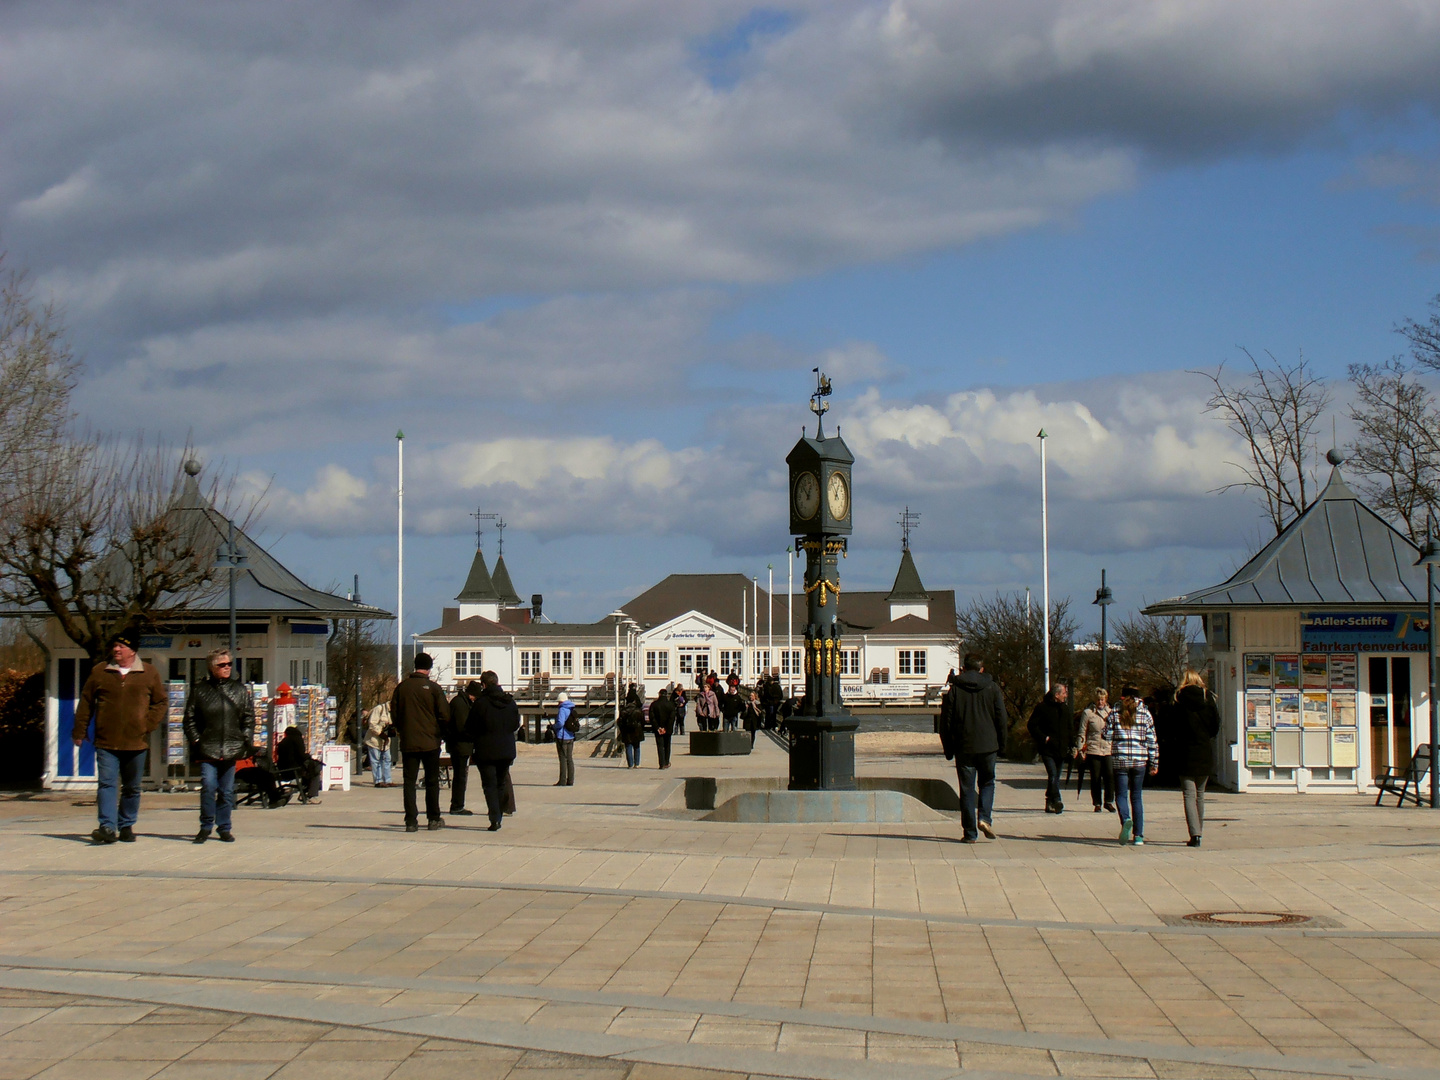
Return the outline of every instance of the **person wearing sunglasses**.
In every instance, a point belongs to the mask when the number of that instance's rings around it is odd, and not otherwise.
[[[253,699],[248,687],[233,677],[234,664],[229,651],[223,648],[211,651],[208,660],[208,674],[192,687],[187,697],[183,723],[185,736],[191,748],[191,759],[199,764],[201,776],[200,828],[193,842],[204,843],[217,830],[220,841],[233,842],[232,823],[236,761],[253,755],[255,719]]]

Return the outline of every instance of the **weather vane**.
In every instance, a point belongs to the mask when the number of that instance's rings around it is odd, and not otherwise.
[[[481,550],[481,540],[483,529],[482,521],[487,520],[493,521],[498,535],[497,550],[497,557],[503,556],[503,532],[507,525],[502,516],[496,513],[482,513],[477,506],[477,511],[470,515],[477,520],[476,532],[477,550]]]
[[[902,550],[909,551],[910,531],[918,526],[921,515],[917,512],[910,512],[907,504],[897,522],[902,527]]]
[[[816,388],[810,399],[810,409],[817,417],[817,439],[823,440],[823,416],[829,409],[829,403],[823,400],[833,393],[830,379],[817,368],[812,369],[817,378]]]

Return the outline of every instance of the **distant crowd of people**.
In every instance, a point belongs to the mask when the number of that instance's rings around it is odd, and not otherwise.
[[[1045,813],[1063,814],[1062,775],[1068,765],[1079,764],[1078,792],[1089,770],[1094,812],[1115,812],[1119,819],[1119,843],[1140,846],[1145,844],[1143,792],[1146,778],[1160,773],[1160,748],[1153,714],[1134,685],[1123,686],[1118,704],[1111,706],[1106,689],[1098,688],[1089,706],[1076,718],[1068,701],[1068,687],[1060,683],[1049,689],[1028,718],[1027,731],[1046,772]],[[961,794],[963,841],[976,843],[980,834],[994,839],[993,814],[996,762],[1008,739],[1008,722],[1001,688],[984,670],[984,658],[971,652],[963,658],[963,670],[950,676],[941,704],[940,733],[946,757],[955,759]],[[1202,845],[1205,791],[1212,772],[1220,719],[1217,703],[1199,672],[1188,670],[1167,709],[1191,848]]]
[[[405,830],[418,832],[422,775],[427,829],[445,828],[440,803],[442,768],[449,771],[450,815],[472,815],[465,805],[470,767],[478,771],[491,831],[499,830],[516,805],[510,773],[523,723],[517,703],[489,670],[450,697],[431,677],[433,658],[420,652],[408,677],[366,715],[364,737],[375,787],[391,787],[394,750],[399,750]],[[253,699],[247,687],[231,677],[234,662],[227,649],[210,653],[207,673],[188,692],[182,728],[201,777],[199,844],[214,836],[231,843],[237,779],[273,808],[297,793],[301,802],[318,802],[322,771],[297,727],[289,727],[271,750],[253,745],[256,729]],[[1030,714],[1027,730],[1046,772],[1045,812],[1063,814],[1062,773],[1079,766],[1079,793],[1088,770],[1094,811],[1116,813],[1121,844],[1145,844],[1144,782],[1159,773],[1161,749],[1153,713],[1134,686],[1123,686],[1117,705],[1099,688],[1077,719],[1069,703],[1066,685],[1053,686]],[[165,720],[169,699],[157,671],[139,659],[133,638],[122,634],[113,641],[110,664],[94,666],[77,700],[72,737],[78,747],[94,724],[98,824],[91,839],[98,844],[133,841],[149,735]],[[698,731],[748,731],[780,728],[801,706],[774,674],[763,674],[753,688],[709,672],[697,675],[693,692],[671,682],[648,704],[637,684],[626,688],[613,735],[623,748],[627,768],[640,768],[646,734],[655,740],[658,769],[670,769],[673,736],[683,735],[690,707]],[[996,837],[993,822],[996,765],[1009,733],[1003,695],[978,654],[969,653],[942,694],[939,728],[944,754],[957,765],[964,842]],[[1182,788],[1190,847],[1202,844],[1205,798],[1220,725],[1219,710],[1201,675],[1191,670],[1164,703],[1172,760]],[[560,787],[575,783],[574,744],[582,729],[575,703],[562,692],[549,732],[557,750]]]

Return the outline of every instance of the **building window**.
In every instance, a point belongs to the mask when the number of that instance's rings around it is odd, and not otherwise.
[[[678,673],[686,675],[706,674],[710,669],[709,650],[682,647],[678,651]]]
[[[803,671],[803,650],[795,649],[782,649],[780,653],[781,661],[781,675],[800,675]]]
[[[601,676],[605,673],[604,668],[604,661],[605,655],[604,650],[583,650],[582,655],[582,675],[587,676]]]
[[[292,687],[300,685],[300,664],[298,660],[292,659],[290,662],[290,672],[289,683]]]
[[[860,651],[856,649],[847,650],[841,649],[838,655],[840,675],[858,676],[860,672]],[[921,663],[923,668],[923,651]]]
[[[650,677],[657,676],[669,676],[669,654],[668,650],[646,650],[646,675]]]
[[[719,672],[723,677],[731,674],[743,675],[743,650],[719,650]]]
[[[755,650],[752,655],[752,671],[758,674],[767,672],[770,667],[770,654],[769,650]]]
[[[246,658],[243,662],[245,666],[245,681],[249,683],[264,683],[264,658]]]
[[[315,684],[324,686],[324,661],[315,661]]]
[[[927,672],[927,652],[923,649],[909,650],[903,649],[897,651],[897,674],[902,675],[925,676]]]
[[[521,650],[520,655],[520,674],[522,678],[540,675],[541,659],[541,651]]]
[[[455,656],[454,673],[457,678],[478,678],[483,672],[481,651],[476,650],[472,651],[456,651]]]
[[[551,650],[551,674],[555,676],[573,676],[573,650]]]

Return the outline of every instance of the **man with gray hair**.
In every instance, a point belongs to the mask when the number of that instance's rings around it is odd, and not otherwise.
[[[191,687],[186,702],[183,725],[192,760],[199,764],[201,776],[200,828],[193,842],[203,844],[216,829],[221,842],[233,842],[232,823],[236,761],[253,753],[255,718],[253,699],[248,689],[233,676],[233,662],[229,649],[219,648],[209,654],[207,675]]]

